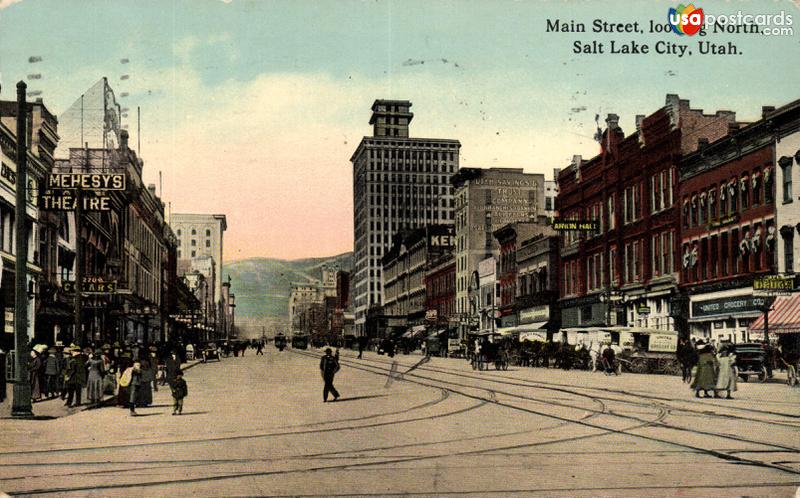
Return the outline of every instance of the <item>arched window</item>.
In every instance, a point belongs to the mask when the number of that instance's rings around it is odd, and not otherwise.
[[[210,229],[206,229],[205,233],[206,237],[210,237],[211,235],[211,231]]]
[[[191,231],[191,235],[196,235],[197,233],[195,228],[192,228]]]

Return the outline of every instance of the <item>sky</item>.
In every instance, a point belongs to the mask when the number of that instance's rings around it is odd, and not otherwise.
[[[125,107],[141,109],[141,151],[145,183],[156,183],[162,171],[162,198],[174,212],[225,213],[228,221],[224,260],[229,261],[253,257],[297,258],[332,255],[353,250],[352,154],[363,136],[370,135],[370,106],[376,98],[407,99],[413,102],[411,136],[460,139],[462,146],[460,167],[513,167],[552,178],[553,168],[564,168],[575,153],[589,158],[597,153],[595,116],[616,113],[626,134],[634,131],[635,114],[651,114],[664,105],[666,93],[676,93],[707,112],[730,109],[743,121],[758,119],[762,105],[782,105],[800,97],[800,9],[795,1],[697,2],[707,14],[792,14],[793,35],[717,34],[689,37],[672,33],[592,34],[593,19],[617,23],[664,24],[673,1],[407,1],[115,0],[0,0],[0,99],[13,100],[16,80],[27,79],[30,91],[39,91],[49,109],[58,115],[100,78],[106,76]],[[741,54],[676,56],[652,53],[658,41],[682,43],[697,53],[699,41],[735,44]],[[586,23],[586,33],[546,33],[547,19]],[[619,45],[631,41],[651,45],[651,54],[608,54],[612,38]],[[605,54],[574,54],[573,42],[604,42]],[[130,113],[131,144],[137,144],[135,112]]]

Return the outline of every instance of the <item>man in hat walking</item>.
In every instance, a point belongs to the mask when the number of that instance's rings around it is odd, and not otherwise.
[[[331,348],[326,348],[325,353],[320,362],[320,369],[322,377],[324,381],[323,396],[323,401],[327,402],[329,393],[333,394],[334,398],[333,401],[336,401],[340,396],[338,392],[333,385],[334,376],[339,371],[340,366],[337,358],[333,356]]]
[[[67,389],[67,398],[65,406],[71,406],[75,407],[81,404],[82,389],[84,388],[87,382],[87,375],[85,362],[79,348],[72,348],[70,352],[71,358],[68,360],[64,375]]]

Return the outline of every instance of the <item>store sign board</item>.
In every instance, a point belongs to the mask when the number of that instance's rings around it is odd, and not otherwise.
[[[111,209],[111,199],[107,192],[112,191],[124,191],[126,187],[126,174],[96,173],[53,173],[48,176],[46,191],[40,196],[39,203],[40,208],[44,210],[69,211],[78,209],[79,202],[82,209],[86,211],[107,211]]]
[[[675,334],[651,334],[649,337],[649,341],[648,350],[652,352],[677,352],[677,346],[678,336]]]
[[[692,318],[719,315],[725,315],[733,313],[750,312],[757,312],[761,311],[767,302],[766,298],[757,296],[739,296],[732,297],[713,299],[701,301],[696,301],[692,303]]]
[[[540,306],[536,306],[521,310],[519,314],[519,323],[523,324],[548,321],[550,317],[550,310],[548,305],[544,305]]]
[[[581,220],[559,219],[558,218],[553,221],[553,229],[560,231],[589,231],[591,232],[600,230],[600,223],[596,220]]]
[[[115,293],[117,288],[117,280],[107,280],[101,277],[86,277],[82,279],[81,292],[87,294],[108,294]],[[75,291],[75,281],[62,281],[62,290],[67,293],[71,293]]]
[[[766,277],[756,278],[753,282],[753,291],[755,296],[766,296],[770,297],[774,296],[789,295],[794,288],[794,277],[790,276],[785,276],[771,275]]]

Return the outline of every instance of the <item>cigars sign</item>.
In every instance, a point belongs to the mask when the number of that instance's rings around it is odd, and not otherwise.
[[[39,198],[39,206],[44,210],[71,211],[80,208],[85,211],[107,211],[111,209],[111,198],[109,192],[114,191],[124,191],[126,187],[126,174],[98,173],[91,174],[85,173],[52,173],[48,178],[45,191]]]

